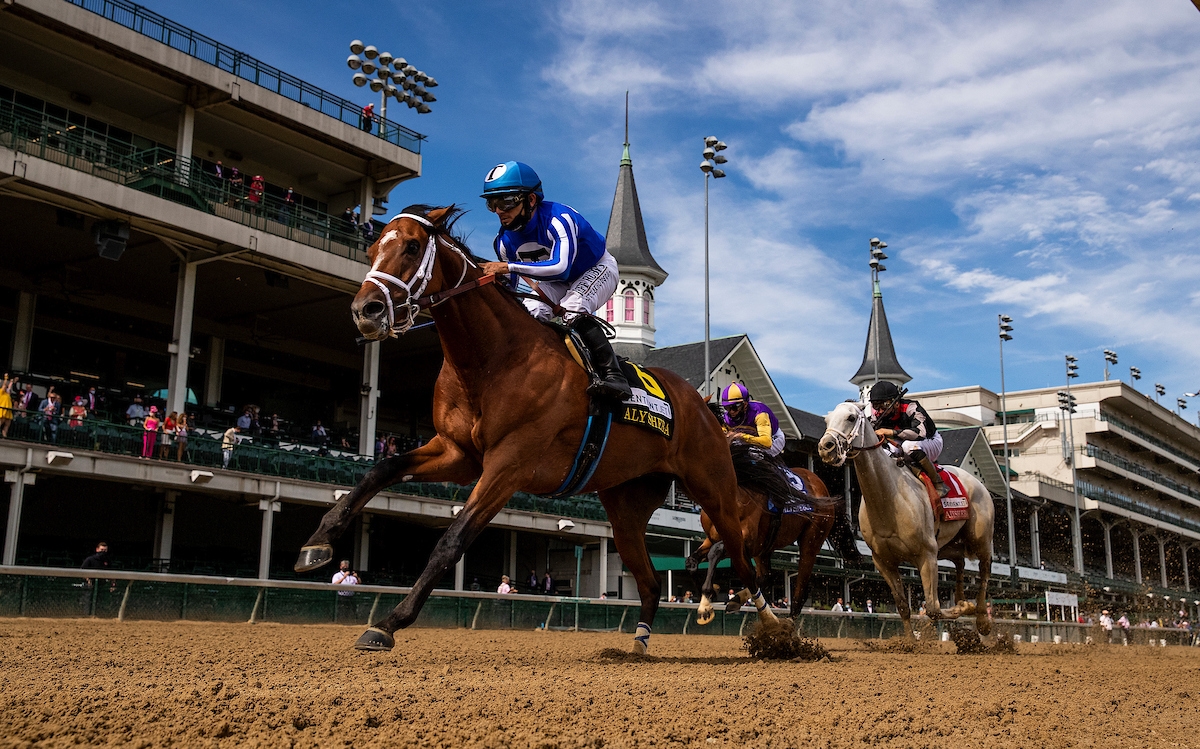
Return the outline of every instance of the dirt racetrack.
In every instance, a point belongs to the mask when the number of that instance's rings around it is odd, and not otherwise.
[[[7,619],[0,622],[0,746],[276,746],[601,747],[646,746],[851,747],[865,744],[910,747],[1200,747],[1200,648],[1022,645],[1017,655],[962,656],[945,651],[920,654],[872,652],[851,641],[825,640],[836,660],[808,663],[750,661],[733,637],[654,636],[648,661],[605,651],[630,648],[630,634],[415,629],[400,632],[393,653],[365,654],[351,649],[358,627]]]

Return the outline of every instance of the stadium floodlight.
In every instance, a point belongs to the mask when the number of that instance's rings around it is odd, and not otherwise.
[[[727,157],[717,155],[728,147],[714,135],[704,137],[700,168],[704,175],[704,300],[704,357],[705,375],[702,392],[705,397],[711,396],[711,381],[712,371],[711,362],[710,313],[709,242],[709,185],[710,177],[714,179],[724,178],[726,174],[724,170],[717,168],[717,164],[724,164],[728,162]],[[628,93],[627,96],[627,106],[626,131],[628,131]]]
[[[1155,391],[1155,397],[1156,403],[1158,402],[1160,397],[1166,394],[1166,390],[1164,386],[1159,383],[1155,383],[1154,387]]]
[[[1104,370],[1104,379],[1106,382],[1109,378],[1109,369],[1108,365],[1116,365],[1118,362],[1118,356],[1115,351],[1108,349],[1104,349],[1103,352],[1106,364]]]
[[[380,135],[385,135],[388,99],[393,98],[424,115],[432,111],[428,104],[438,100],[425,89],[438,86],[436,79],[413,66],[406,58],[393,56],[390,52],[381,52],[373,45],[364,45],[361,40],[353,40],[350,45],[351,55],[347,60],[348,67],[356,72],[351,81],[358,87],[369,86],[372,91],[381,93],[381,102],[378,118]],[[415,91],[415,96],[406,95],[406,91]],[[378,80],[370,80],[371,75],[377,75]]]
[[[1133,383],[1141,379],[1141,369],[1135,366],[1130,366],[1130,383],[1133,387]]]
[[[1076,357],[1065,354],[1066,374],[1066,391],[1059,391],[1059,399],[1060,409],[1064,410],[1068,426],[1069,448],[1067,459],[1071,468],[1071,489],[1074,500],[1074,522],[1072,530],[1072,541],[1075,572],[1081,576],[1084,572],[1084,565],[1082,543],[1080,497],[1073,426],[1073,417],[1076,412],[1076,401],[1071,392],[1071,380],[1078,377],[1078,366]]]
[[[1070,355],[1065,355],[1066,367],[1066,375],[1068,379],[1073,379],[1079,377],[1078,370],[1077,358]]]
[[[1187,406],[1187,400],[1182,397],[1177,397],[1177,411],[1181,416],[1183,410],[1186,410]]]

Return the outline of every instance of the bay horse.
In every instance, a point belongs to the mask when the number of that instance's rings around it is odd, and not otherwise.
[[[887,583],[895,599],[906,636],[911,638],[910,609],[899,571],[901,561],[918,568],[924,589],[926,612],[931,620],[952,619],[975,613],[977,630],[982,636],[991,632],[986,607],[993,547],[994,506],[990,493],[974,475],[957,467],[943,466],[957,477],[968,492],[969,514],[967,520],[941,521],[933,511],[924,484],[906,468],[899,465],[884,447],[886,439],[876,440],[863,404],[845,401],[826,416],[826,430],[818,444],[819,454],[826,463],[839,466],[849,459],[853,460],[862,493],[859,517],[861,533],[872,552],[874,565]],[[957,570],[956,606],[943,611],[938,600],[938,559],[950,559]],[[966,557],[979,561],[979,588],[975,602],[964,599],[963,574]]]
[[[809,512],[783,514],[773,526],[772,513],[768,506],[768,494],[778,499],[796,494],[790,484],[754,453],[758,450],[741,442],[731,442],[731,452],[738,481],[738,507],[741,529],[741,538],[746,554],[755,561],[759,590],[771,572],[771,552],[796,542],[799,548],[797,572],[791,596],[791,617],[794,625],[809,594],[814,566],[821,547],[831,534],[844,563],[857,565],[861,560],[841,498],[830,497],[826,486],[816,473],[795,466],[788,469],[801,478],[807,490],[803,496],[813,509]],[[713,579],[717,565],[725,554],[725,544],[709,516],[702,510],[701,523],[707,537],[687,559],[685,565],[702,594],[697,614],[697,625],[707,625],[716,616],[711,603],[714,594]],[[709,562],[706,574],[702,579],[698,565],[705,560]]]
[[[436,435],[421,448],[382,460],[327,512],[301,551],[294,568],[300,572],[316,569],[334,559],[332,544],[379,491],[399,481],[476,483],[463,507],[442,536],[408,596],[387,616],[370,626],[354,645],[361,650],[391,650],[395,631],[413,623],[434,587],[517,490],[544,495],[558,491],[572,473],[589,418],[588,375],[567,350],[560,332],[534,319],[516,297],[483,273],[472,253],[451,231],[461,208],[414,205],[390,220],[368,252],[371,267],[350,308],[361,336],[375,342],[409,331],[420,308],[429,308],[438,329],[444,360],[434,388],[433,417]],[[597,492],[611,523],[617,551],[637,582],[641,605],[633,652],[645,654],[659,601],[660,583],[644,540],[651,514],[662,505],[673,479],[679,481],[689,496],[710,514],[717,529],[732,538],[738,533],[735,472],[721,428],[694,388],[669,370],[649,370],[671,398],[675,429],[670,439],[614,419],[603,456],[580,493]],[[729,556],[743,586],[741,601],[753,600],[765,621],[778,621],[755,586],[755,571],[742,550],[736,547]]]

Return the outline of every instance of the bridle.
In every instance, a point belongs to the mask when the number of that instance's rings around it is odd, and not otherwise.
[[[370,270],[363,281],[372,283],[382,292],[387,305],[387,315],[389,335],[395,337],[406,332],[413,326],[416,316],[422,309],[432,307],[459,293],[495,281],[495,276],[486,276],[464,287],[463,283],[469,267],[478,267],[454,242],[445,242],[447,246],[459,255],[463,263],[460,278],[454,286],[427,297],[421,297],[432,277],[436,256],[437,241],[443,231],[422,215],[402,213],[393,217],[388,223],[403,218],[408,218],[426,227],[429,231],[429,237],[420,264],[408,282],[377,269]],[[405,300],[398,305],[408,313],[401,325],[396,322],[396,304],[393,299],[393,293],[388,283],[407,292]]]
[[[838,453],[843,456],[838,465],[844,464],[845,460],[854,460],[862,451],[877,449],[886,444],[887,439],[882,437],[875,444],[859,447],[854,444],[861,438],[865,442],[864,426],[868,421],[864,407],[860,408],[856,405],[855,409],[856,415],[855,423],[848,433],[839,430],[832,426],[827,427],[826,434],[832,433]]]

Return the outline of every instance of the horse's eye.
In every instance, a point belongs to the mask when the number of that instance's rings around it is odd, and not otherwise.
[[[415,239],[410,239],[405,246],[405,254],[414,256],[419,253],[420,245]]]

